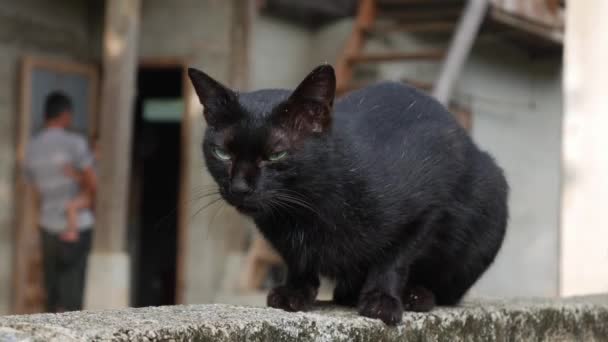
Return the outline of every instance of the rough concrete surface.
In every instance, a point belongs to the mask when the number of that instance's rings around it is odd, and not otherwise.
[[[305,313],[287,313],[277,309],[254,307],[242,307],[218,304],[162,307],[101,311],[95,312],[89,311],[60,314],[46,314],[0,317],[0,341],[222,341],[608,341],[608,295],[603,295],[551,301],[538,300],[504,301],[489,300],[468,302],[456,308],[440,308],[428,313],[405,313],[403,323],[396,327],[387,327],[378,321],[358,316],[354,311],[334,307],[322,303],[313,311]]]

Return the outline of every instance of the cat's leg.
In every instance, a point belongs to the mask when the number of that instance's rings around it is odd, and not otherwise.
[[[292,268],[288,267],[288,274],[286,284],[273,288],[269,293],[267,299],[267,305],[271,307],[278,308],[288,311],[303,311],[311,308],[316,298],[320,284],[318,273],[313,271],[298,272],[296,268]]]
[[[333,302],[338,305],[346,306],[350,306],[352,307],[356,306],[360,295],[362,286],[365,279],[361,276],[353,276],[346,278],[340,278],[336,279],[336,286],[333,292]]]
[[[409,270],[409,266],[402,256],[389,264],[373,267],[369,272],[362,288],[358,303],[358,310],[360,314],[367,317],[381,319],[385,324],[394,325],[398,323],[402,320],[403,309],[404,310],[401,298]]]
[[[418,224],[403,228],[409,233],[404,239],[404,243],[391,259],[382,264],[372,266],[369,270],[363,286],[358,304],[359,313],[363,316],[380,319],[387,324],[396,324],[401,321],[404,308],[403,298],[410,274],[410,268],[412,263],[429,244],[431,234],[440,222],[442,215],[440,211],[432,211],[421,217]]]

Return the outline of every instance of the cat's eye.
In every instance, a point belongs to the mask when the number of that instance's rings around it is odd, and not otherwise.
[[[285,158],[287,156],[287,152],[285,151],[279,151],[281,152],[276,152],[269,155],[268,156],[268,160],[272,162],[277,161],[278,161]]]
[[[214,147],[213,149],[213,153],[217,158],[221,160],[226,161],[230,160],[231,158],[230,154],[225,150],[219,147]]]

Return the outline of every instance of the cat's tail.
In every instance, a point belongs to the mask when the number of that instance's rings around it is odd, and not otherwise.
[[[404,308],[405,311],[422,312],[428,312],[434,308],[436,303],[434,294],[429,290],[423,287],[419,286],[415,286],[406,288],[402,299]]]

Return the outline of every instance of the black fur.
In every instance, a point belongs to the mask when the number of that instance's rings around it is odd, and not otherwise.
[[[494,260],[502,242],[507,221],[507,185],[501,170],[488,154],[479,150],[449,112],[435,100],[411,87],[397,83],[381,83],[351,93],[334,104],[335,79],[333,67],[327,65],[316,68],[293,92],[286,90],[265,90],[238,94],[222,86],[200,71],[190,68],[189,74],[203,105],[208,125],[203,144],[206,164],[226,201],[254,219],[259,229],[283,257],[288,267],[287,283],[269,292],[268,305],[290,311],[305,310],[314,302],[319,284],[319,274],[335,279],[334,301],[338,304],[356,306],[362,315],[381,319],[388,324],[399,323],[403,310],[428,311],[435,305],[455,305]],[[287,151],[286,156],[276,161],[268,161],[280,151]],[[215,148],[231,158],[227,162],[218,158]]]

